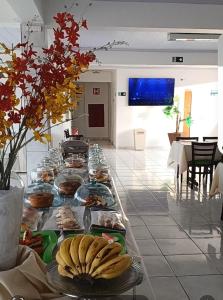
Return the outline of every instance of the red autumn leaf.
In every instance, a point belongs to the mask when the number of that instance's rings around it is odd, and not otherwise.
[[[26,79],[28,83],[31,83],[36,81],[36,77],[34,77],[29,74],[27,76],[26,74]]]
[[[62,27],[64,27],[66,25],[65,18],[67,14],[65,12],[63,13],[57,13],[56,16],[53,17],[58,24]]]
[[[85,18],[83,21],[82,19],[81,26],[83,27],[87,29],[88,29],[87,24],[87,20]]]
[[[64,32],[58,29],[54,29],[54,33],[55,39],[59,39],[57,40],[61,39],[64,39]]]
[[[20,72],[28,71],[27,70],[27,60],[23,59],[19,57],[15,57],[17,58],[14,61],[14,70]]]
[[[93,52],[80,53],[78,40],[80,27],[87,28],[87,22],[83,19],[80,23],[76,22],[72,14],[66,13],[58,13],[54,18],[58,26],[54,30],[54,39],[51,45],[47,48],[43,48],[43,57],[39,58],[34,50],[33,44],[25,43],[18,43],[12,50],[21,48],[21,54],[17,56],[16,52],[12,53],[11,58],[4,73],[8,76],[0,83],[0,111],[5,112],[5,121],[11,121],[2,126],[10,126],[10,122],[23,124],[29,128],[34,130],[36,128],[41,129],[44,123],[45,116],[50,116],[56,120],[60,120],[60,111],[65,110],[70,106],[70,98],[69,93],[74,92],[69,86],[70,82],[78,80],[80,74],[84,67],[88,67],[89,63],[96,59]],[[56,101],[59,94],[64,89],[69,91],[57,111],[57,107],[50,109],[48,101]],[[18,105],[18,96],[14,97],[17,89],[21,95],[20,102]],[[69,72],[72,68],[73,72]]]
[[[15,48],[19,48],[26,47],[28,43],[29,42],[24,42],[26,43],[18,43],[15,47]]]
[[[8,120],[13,122],[14,123],[20,123],[21,117],[21,115],[17,113],[16,113],[13,111],[9,112],[8,115],[9,119]]]

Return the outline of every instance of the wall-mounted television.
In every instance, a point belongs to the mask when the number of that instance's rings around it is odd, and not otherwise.
[[[173,105],[174,90],[175,84],[175,78],[129,78],[128,101],[129,106],[152,106],[169,105]]]

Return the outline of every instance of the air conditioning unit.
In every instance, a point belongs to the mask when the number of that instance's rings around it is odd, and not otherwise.
[[[209,41],[218,40],[221,35],[220,34],[210,33],[168,33],[167,37],[168,41]]]

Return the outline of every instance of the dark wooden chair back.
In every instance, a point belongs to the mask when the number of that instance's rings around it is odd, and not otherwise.
[[[64,131],[65,138],[69,138],[70,134],[69,136],[69,131],[70,130],[66,129]]]
[[[199,137],[176,137],[176,141],[182,141],[180,140],[185,141],[197,141],[198,143]]]
[[[84,138],[84,136],[82,135],[71,135],[69,136],[76,140],[80,140]]]
[[[71,138],[75,139],[76,140],[80,140],[84,138],[84,136],[82,135],[70,135],[69,130],[70,129],[66,129],[65,128],[64,133],[66,139]]]
[[[197,163],[205,165],[205,164],[209,165],[213,164],[214,166],[214,160],[217,146],[217,142],[207,143],[192,142],[192,164],[194,164],[196,165]]]
[[[212,137],[208,136],[210,137],[206,136],[204,138],[203,136],[203,141],[218,141],[218,137]]]

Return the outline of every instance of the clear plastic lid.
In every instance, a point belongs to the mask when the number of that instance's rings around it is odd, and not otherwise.
[[[109,170],[109,166],[107,164],[104,160],[99,160],[95,161],[89,161],[88,165],[88,169],[91,170],[96,170],[94,171],[101,170]]]
[[[39,164],[36,169],[31,170],[31,179],[32,183],[48,183],[53,184],[55,175],[55,170],[51,165],[43,164]]]
[[[49,151],[49,156],[52,161],[57,165],[61,165],[63,161],[62,153],[61,153],[59,149],[53,148],[52,147]]]
[[[104,183],[110,181],[110,173],[108,169],[90,169],[89,172],[89,179],[92,180],[93,180],[100,183]]]
[[[83,159],[79,157],[73,156],[71,156],[69,157],[64,160],[65,164],[65,166],[69,168],[73,168],[78,169],[85,168],[86,166],[84,159]]]
[[[97,211],[92,210],[91,213],[91,224],[92,228],[95,226],[97,228],[96,226],[101,227],[103,227],[115,230],[122,231],[124,230],[125,232],[125,226],[124,226],[121,214],[115,211],[95,210]]]
[[[68,196],[69,197],[73,197],[73,196],[78,188],[83,184],[83,178],[79,175],[75,174],[73,169],[69,168],[66,172],[64,171],[57,176],[55,180],[54,184],[58,191],[60,195]]]
[[[59,201],[58,198],[58,193],[53,186],[47,183],[33,183],[26,188],[24,198],[25,203],[27,203],[36,208],[41,208],[53,206],[57,206],[56,202]]]
[[[96,164],[94,163],[89,163],[88,166],[89,178],[97,181],[98,182],[106,182],[110,180],[110,173],[108,165],[103,162],[103,163]]]
[[[102,184],[93,181],[87,184],[84,184],[80,187],[78,189],[75,194],[74,198],[78,201],[79,205],[84,205],[88,207],[101,207],[103,208],[110,207],[114,206],[115,202],[115,201],[111,192],[108,187]]]

